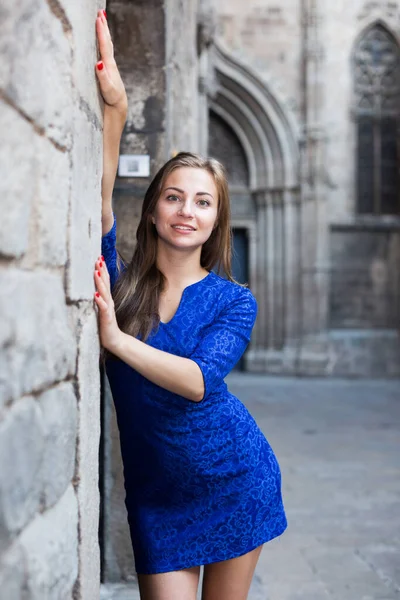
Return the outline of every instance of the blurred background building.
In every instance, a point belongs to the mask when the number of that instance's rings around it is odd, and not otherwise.
[[[236,278],[248,283],[258,299],[259,312],[251,344],[240,367],[250,372],[316,376],[394,377],[400,375],[400,199],[399,176],[400,55],[400,2],[293,0],[275,0],[133,1],[109,0],[107,9],[115,43],[116,57],[129,93],[129,115],[121,146],[121,154],[131,156],[132,177],[118,177],[114,199],[120,250],[128,259],[132,255],[142,199],[150,179],[135,176],[135,155],[149,155],[152,173],[177,151],[188,150],[210,155],[221,160],[228,170],[232,204]],[[117,429],[108,392],[104,402],[103,494],[103,573],[105,580],[129,579],[133,574],[131,549],[126,526]]]
[[[400,276],[398,122],[400,94],[399,3],[393,2],[324,3],[316,1],[227,0],[196,2],[166,2],[132,2],[110,1],[107,7],[115,41],[116,55],[128,89],[130,110],[121,148],[122,155],[149,155],[153,171],[175,152],[188,149],[218,157],[227,167],[231,188],[237,277],[249,283],[259,302],[259,314],[251,347],[246,357],[246,368],[252,372],[312,375],[393,376],[399,374]],[[132,254],[142,197],[149,179],[126,177],[118,179],[115,197],[121,248],[128,258]]]
[[[125,513],[117,432],[109,392],[100,393],[96,316],[93,307],[93,264],[100,251],[100,205],[102,109],[93,70],[97,57],[94,24],[97,9],[107,8],[117,59],[129,96],[129,114],[120,149],[128,176],[118,176],[114,199],[120,250],[130,259],[148,176],[139,176],[137,155],[150,157],[150,176],[173,154],[184,149],[220,158],[228,170],[232,201],[236,278],[248,282],[258,301],[259,311],[252,342],[241,367],[256,373],[320,376],[394,377],[400,375],[400,202],[399,195],[400,1],[246,0],[110,0],[105,8],[98,0],[7,0],[1,3],[0,150],[2,225],[0,232],[1,327],[0,400],[0,590],[6,599],[98,599],[100,562],[104,581],[132,579],[134,571]],[[99,470],[101,495],[100,550],[98,540],[99,503]],[[100,424],[103,432],[98,459]]]

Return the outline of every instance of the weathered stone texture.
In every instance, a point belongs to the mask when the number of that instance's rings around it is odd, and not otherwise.
[[[221,40],[230,52],[243,59],[262,76],[268,79],[272,88],[287,98],[294,110],[299,110],[300,98],[299,92],[301,81],[301,3],[294,0],[287,0],[281,3],[274,0],[221,0],[212,3],[218,14],[218,31],[217,39]]]
[[[98,521],[98,459],[99,415],[98,359],[99,349],[96,318],[92,302],[94,262],[100,251],[102,109],[94,69],[97,58],[95,20],[99,0],[82,3],[53,0],[21,0],[17,3],[6,0],[0,7],[2,30],[0,53],[4,67],[0,74],[0,194],[3,217],[0,235],[0,254],[3,258],[0,272],[0,597],[9,600],[71,600],[95,600],[98,596],[99,564],[97,527]],[[78,546],[82,542],[86,568],[77,586],[79,563]],[[71,318],[70,300],[84,300],[73,309],[84,315],[82,322]],[[80,444],[78,435],[90,441],[82,443],[85,454],[81,462],[76,461],[76,451]],[[82,333],[84,341],[77,366],[78,344]],[[76,494],[72,483],[82,483]],[[82,499],[78,512],[78,493]],[[78,415],[83,419],[78,428]]]
[[[169,154],[181,151],[197,151],[199,142],[198,121],[198,86],[199,68],[197,50],[197,17],[196,2],[185,2],[185,0],[172,0],[166,4],[166,31],[167,53],[166,59],[167,69],[167,127],[166,134]],[[183,45],[182,39],[186,40]]]
[[[35,153],[32,153],[31,159],[27,161],[27,149],[35,146],[37,137],[32,126],[13,109],[0,100],[0,163],[1,167],[0,188],[0,193],[2,209],[2,225],[0,229],[0,253],[7,256],[19,257],[28,249],[29,235],[29,223],[31,215],[32,200],[34,196],[37,178],[38,161]]]
[[[81,320],[81,330],[79,341],[77,378],[78,378],[79,420],[78,431],[79,439],[77,461],[77,493],[79,509],[80,531],[79,560],[79,580],[77,586],[82,599],[99,597],[99,578],[98,567],[100,558],[98,540],[99,504],[98,464],[100,429],[100,413],[99,344],[97,334],[97,319],[94,313],[88,316],[77,313],[75,317]]]
[[[37,240],[38,250],[37,254],[40,265],[61,266],[65,264],[67,257],[67,226],[71,175],[69,154],[58,150],[45,138],[38,139],[39,172],[37,194],[38,194],[36,211],[37,215]]]
[[[44,430],[39,407],[33,398],[27,397],[17,402],[8,412],[5,418],[0,424],[0,552],[4,549],[9,539],[16,535],[32,518],[40,507],[42,488],[41,469],[44,447]]]
[[[52,506],[65,491],[73,476],[75,464],[75,454],[77,427],[77,400],[71,383],[64,383],[43,393],[38,400],[43,416],[44,438],[44,450],[42,468],[43,492],[43,502],[46,507]]]
[[[0,596],[6,600],[29,600],[25,583],[25,577],[26,567],[24,559],[24,555],[21,547],[20,547],[17,542],[8,549],[8,551],[1,555],[0,562],[0,588],[2,596]]]
[[[150,154],[152,173],[163,164],[165,157],[165,76],[165,14],[164,3],[160,0],[150,0],[131,3],[111,0],[107,5],[107,12],[114,41],[115,55],[120,70],[123,77],[129,100],[128,116],[124,134],[121,144],[121,153]]]
[[[62,146],[69,146],[71,142],[71,110],[72,106],[71,69],[71,46],[63,31],[62,24],[51,12],[48,3],[37,0],[22,0],[17,3],[7,0],[1,7],[2,34],[0,42],[0,51],[3,67],[0,74],[0,87],[8,98],[39,127],[44,129],[49,137]]]
[[[70,485],[55,507],[40,515],[25,529],[18,542],[23,551],[26,565],[26,579],[27,597],[31,600],[66,600],[71,598],[73,586],[77,576],[78,528],[78,514],[76,496],[72,486]]]
[[[75,354],[75,345],[73,335],[68,323],[61,277],[45,272],[23,272],[16,269],[10,269],[0,272],[0,312],[2,316],[0,331],[0,345],[2,353],[2,360],[0,388],[0,404],[61,380],[74,372]]]
[[[99,54],[96,39],[94,33],[97,10],[105,8],[106,3],[101,0],[92,0],[86,3],[79,0],[62,0],[60,3],[64,11],[66,29],[70,31],[68,35],[73,37],[72,70],[73,93],[74,105],[81,105],[86,111],[93,124],[97,118],[96,128],[102,121],[102,104],[101,97],[98,87],[94,85],[95,77],[95,65],[99,58]],[[74,145],[76,140],[76,134],[74,134]]]
[[[71,223],[74,223],[69,232],[69,268],[67,272],[67,283],[68,295],[71,300],[92,299],[95,290],[93,278],[94,264],[100,254],[101,218],[101,181],[102,133],[96,121],[92,124],[86,115],[77,106],[74,111],[74,144],[72,155]],[[96,148],[96,160],[93,160],[93,153]]]
[[[400,279],[399,272],[400,254],[400,226],[382,225],[378,227],[356,227],[349,225],[331,229],[331,239],[330,326],[334,328],[367,329],[396,329],[400,315]]]

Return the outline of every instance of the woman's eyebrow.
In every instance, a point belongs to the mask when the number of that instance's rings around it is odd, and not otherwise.
[[[182,194],[186,193],[182,189],[175,187],[170,186],[172,187],[165,188],[164,192],[165,191],[170,190],[174,190]],[[196,195],[209,195],[212,199],[213,197],[210,193],[206,192],[197,192]]]

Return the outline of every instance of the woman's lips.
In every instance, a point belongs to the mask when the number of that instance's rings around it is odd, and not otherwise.
[[[188,234],[195,231],[195,229],[190,226],[176,225],[172,225],[171,227],[176,231],[183,234]]]

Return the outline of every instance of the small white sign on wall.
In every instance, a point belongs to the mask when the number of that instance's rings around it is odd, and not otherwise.
[[[119,159],[118,176],[123,177],[149,177],[150,173],[150,155],[120,155]]]

